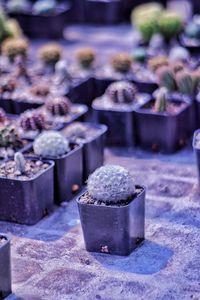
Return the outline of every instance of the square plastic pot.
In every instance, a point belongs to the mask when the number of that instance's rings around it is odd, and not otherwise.
[[[137,196],[126,206],[106,206],[80,203],[79,198],[77,200],[83,234],[86,248],[87,251],[91,252],[106,253],[114,255],[129,255],[144,239],[145,235],[144,231],[145,217],[145,190],[143,187],[141,193]]]
[[[95,77],[94,82],[95,89],[94,92],[94,99],[101,96],[105,93],[105,91],[110,84],[116,81],[114,78],[101,78]]]
[[[172,115],[169,115],[161,113],[157,113],[143,107],[136,109],[135,113],[137,137],[139,146],[145,149],[163,152],[164,153],[172,153],[180,149],[185,145],[189,138],[191,133],[191,128],[190,124],[192,112],[192,106],[190,100],[181,102],[185,102],[186,106],[178,112]],[[178,101],[179,100],[171,99],[174,101]]]
[[[10,293],[11,295],[11,266],[10,247],[10,241],[9,237],[5,235],[0,233],[0,239],[1,237],[5,238],[5,242],[1,245],[0,243],[0,300],[2,300],[6,298]]]
[[[12,100],[12,105],[14,114],[18,114],[18,115],[22,113],[27,110],[32,109],[36,109],[42,106],[44,104],[42,103],[34,103],[23,101],[18,101]]]
[[[90,22],[94,24],[113,24],[121,21],[122,19],[122,12],[121,7],[122,9],[121,1],[119,0],[103,0],[105,1],[99,0],[86,0],[85,3],[85,17],[87,22]]]
[[[192,142],[194,152],[196,157],[196,161],[198,173],[198,180],[200,185],[200,149],[196,147],[196,138],[197,134],[200,134],[200,129],[199,129],[195,131],[193,137],[193,144]]]
[[[37,175],[30,179],[26,180],[12,179],[8,178],[0,177],[0,220],[13,222],[21,224],[31,225],[35,224],[46,215],[53,210],[53,195],[54,197],[53,180],[54,180],[53,175],[54,162],[50,161],[43,161],[48,163],[49,167],[38,175]]]
[[[150,82],[140,81],[135,77],[134,76],[133,82],[137,87],[138,91],[144,93],[152,94],[158,87],[157,83],[153,82]]]

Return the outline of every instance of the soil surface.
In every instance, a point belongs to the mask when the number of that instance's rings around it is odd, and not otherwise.
[[[166,111],[161,113],[164,113],[162,114],[175,115],[180,112],[185,108],[187,107],[187,104],[183,102],[177,102],[168,100],[166,104]],[[142,109],[148,109],[155,113],[156,113],[155,108],[155,100],[149,102],[142,107]]]

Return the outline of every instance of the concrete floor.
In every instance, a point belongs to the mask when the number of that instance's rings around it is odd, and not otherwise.
[[[171,156],[152,154],[138,150],[133,152],[126,149],[106,149],[106,163],[115,163],[128,168],[132,173],[136,183],[145,185],[147,189],[146,206],[146,239],[142,245],[128,257],[120,257],[103,254],[92,254],[85,251],[78,213],[75,201],[63,205],[50,216],[44,219],[36,225],[31,227],[0,222],[0,232],[10,233],[12,237],[12,260],[13,294],[7,300],[93,300],[97,299],[106,300],[190,300],[200,300],[200,255],[199,251],[200,241],[200,196],[198,192],[195,160],[190,145],[188,148]],[[70,40],[66,43],[69,51],[81,44],[96,43],[96,47],[108,47],[107,52],[116,50],[123,45],[124,49],[130,50],[132,37],[130,28],[126,25],[120,27],[98,28],[96,32],[92,27],[82,28],[70,27],[66,33]]]

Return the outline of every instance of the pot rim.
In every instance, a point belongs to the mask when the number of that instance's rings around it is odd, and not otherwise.
[[[200,129],[198,129],[194,131],[193,135],[192,146],[194,150],[200,151],[200,148],[197,148],[195,144],[196,144],[196,137],[199,132],[200,134]]]
[[[9,243],[10,243],[11,239],[9,235],[5,234],[0,232],[0,239],[1,237],[5,238],[5,242],[3,244],[2,242],[2,246],[0,243],[0,250],[6,245]]]

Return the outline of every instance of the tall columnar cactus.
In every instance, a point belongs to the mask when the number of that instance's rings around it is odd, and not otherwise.
[[[61,134],[59,132],[53,131],[49,131],[41,134],[36,138],[33,144],[34,153],[39,156],[46,157],[51,157],[56,158],[65,154],[70,151],[69,144],[68,140]]]
[[[46,126],[45,117],[43,113],[35,110],[33,109],[34,110],[29,110],[20,115],[20,124],[24,131],[26,131],[33,130],[33,131],[37,130],[41,131],[41,130],[45,129]]]
[[[50,65],[54,65],[61,59],[62,53],[62,49],[59,44],[55,43],[50,43],[42,46],[39,50],[39,56],[41,60],[42,60],[44,64]]]
[[[132,60],[130,55],[126,53],[121,52],[113,56],[112,60],[111,61],[113,67],[115,71],[122,73],[126,73],[130,71],[132,63]]]
[[[170,67],[166,66],[163,66],[158,69],[156,73],[157,74],[158,82],[161,87],[165,87],[171,92],[175,91],[176,89],[176,83],[175,76],[173,72]]]
[[[77,58],[78,61],[82,68],[87,69],[91,68],[93,63],[95,59],[95,53],[93,49],[89,48],[82,48],[78,50],[76,54]]]
[[[12,61],[14,61],[17,56],[21,56],[22,58],[26,58],[28,51],[29,46],[27,40],[22,38],[11,38],[6,40],[5,40],[2,45],[2,53],[6,56]]]
[[[183,21],[181,17],[176,13],[172,11],[167,11],[167,10],[160,14],[158,22],[158,29],[161,34],[168,40],[169,40],[176,36],[181,30],[183,26]]]
[[[167,98],[168,90],[164,87],[163,87],[159,89],[154,93],[155,99],[155,103],[154,108],[155,112],[162,113],[166,111],[167,105]]]
[[[21,173],[23,174],[25,171],[26,159],[25,161],[24,155],[20,152],[16,152],[14,156],[14,160],[16,165],[17,170]]]
[[[189,95],[193,95],[194,93],[195,86],[195,82],[193,77],[190,71],[184,70],[177,72],[176,77],[176,82],[178,90],[181,93]]]
[[[160,55],[162,56],[157,56],[152,58],[148,60],[148,66],[151,71],[156,72],[158,68],[162,67],[163,66],[168,66],[169,64],[168,58],[166,56]]]
[[[114,103],[122,104],[125,103],[131,103],[135,101],[135,97],[137,93],[137,89],[135,85],[127,81],[119,81],[117,82],[111,83],[108,87],[105,92],[105,95]]]
[[[45,106],[45,107],[49,113],[50,112],[52,115],[57,116],[64,116],[68,114],[70,110],[71,105],[70,100],[66,97],[62,97],[64,96],[56,97],[52,96],[46,101]]]
[[[124,168],[120,166],[114,165],[107,165],[97,169],[93,174],[89,176],[87,184],[87,188],[90,196],[95,200],[103,202],[107,204],[113,203],[124,202],[128,200],[134,194],[135,190],[135,184],[133,179],[129,172]]]
[[[5,123],[5,121],[7,120],[6,111],[5,113],[4,109],[0,108],[0,124]]]
[[[10,125],[0,126],[0,146],[3,147],[7,147],[11,146],[15,147],[20,144],[20,140],[18,132],[15,128],[14,126]]]

